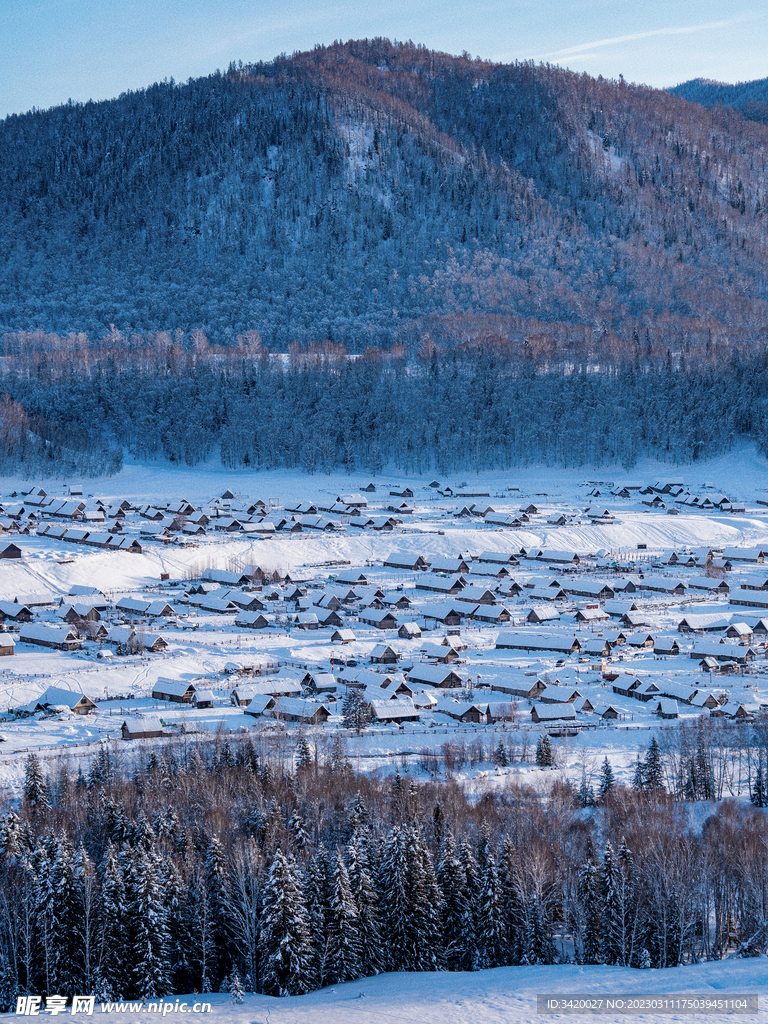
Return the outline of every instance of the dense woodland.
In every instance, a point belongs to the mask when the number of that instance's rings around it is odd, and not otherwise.
[[[707,107],[718,105],[732,107],[742,112],[746,118],[768,124],[768,79],[729,84],[703,79],[692,79],[669,90],[673,94]]]
[[[729,108],[706,109],[665,92],[527,63],[499,65],[378,39],[337,44],[179,84],[167,81],[108,102],[68,105],[6,118],[0,125],[0,330],[84,331],[97,339],[114,323],[123,333],[201,328],[215,344],[233,344],[236,335],[257,329],[269,347],[331,339],[358,353],[371,344],[392,345],[423,317],[506,316],[616,331],[627,318],[670,319],[668,345],[673,348],[701,323],[715,335],[765,330],[768,284],[765,277],[768,128]]]
[[[0,465],[87,475],[117,470],[125,454],[192,465],[219,456],[226,466],[369,469],[391,463],[405,470],[509,467],[535,461],[564,465],[633,462],[644,454],[679,463],[719,453],[744,436],[766,446],[768,128],[721,104],[709,109],[665,92],[529,64],[499,65],[378,39],[338,44],[182,83],[166,82],[101,103],[73,104],[6,118],[0,125],[0,382]]]
[[[210,458],[232,468],[271,469],[285,467],[312,473],[342,468],[376,473],[388,465],[410,473],[502,469],[539,463],[557,466],[632,464],[646,455],[674,463],[687,463],[728,451],[738,440],[751,439],[768,455],[768,357],[748,349],[721,362],[712,350],[691,348],[686,357],[650,356],[643,342],[631,342],[612,355],[609,341],[602,355],[565,342],[534,349],[539,342],[468,345],[459,349],[437,344],[431,337],[411,359],[403,349],[383,351],[373,348],[353,359],[338,345],[295,347],[284,357],[246,347],[208,347],[205,355],[170,343],[166,347],[101,352],[43,351],[28,357],[6,355],[5,398],[0,400],[0,466],[33,476],[43,472],[98,473],[118,470],[125,452],[141,461],[159,459],[190,467]]]
[[[558,781],[546,797],[515,784],[470,803],[450,772],[490,757],[501,766],[534,754],[514,736],[485,751],[481,736],[468,746],[447,743],[442,752],[446,781],[418,783],[398,771],[385,778],[354,773],[339,735],[329,744],[312,733],[272,745],[241,739],[175,744],[150,751],[103,750],[75,777],[64,759],[47,778],[36,755],[28,756],[23,799],[0,819],[0,1001],[6,1009],[24,992],[96,992],[99,998],[150,998],[173,992],[247,990],[283,996],[386,971],[473,970],[503,965],[573,962],[663,967],[732,955],[754,956],[768,946],[768,789],[765,784],[768,734],[763,723],[730,727],[705,721],[670,731],[638,757],[631,789],[617,784],[607,757],[592,783],[585,771],[579,790]],[[545,768],[559,756],[556,744],[541,736],[534,757]],[[690,815],[691,801],[710,802],[708,815]],[[746,778],[750,789],[739,798],[723,798]]]

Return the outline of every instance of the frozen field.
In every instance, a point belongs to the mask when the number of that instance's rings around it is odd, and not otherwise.
[[[542,549],[573,550],[584,558],[578,577],[614,581],[617,571],[597,567],[596,553],[637,561],[638,568],[687,581],[702,569],[650,565],[664,553],[768,546],[768,507],[757,503],[768,496],[768,468],[758,455],[745,447],[726,458],[681,471],[657,463],[596,473],[536,468],[439,482],[457,492],[447,498],[428,486],[433,480],[381,476],[367,497],[370,511],[377,514],[395,500],[389,492],[410,487],[414,495],[392,533],[352,529],[349,517],[337,516],[338,531],[278,532],[266,539],[214,532],[168,544],[142,538],[142,554],[96,550],[34,534],[4,534],[22,548],[22,559],[0,561],[0,601],[46,599],[53,603],[34,607],[34,621],[57,622],[56,609],[74,585],[96,588],[106,596],[105,626],[127,619],[114,606],[123,597],[167,600],[174,607],[173,619],[143,623],[168,641],[164,652],[97,658],[104,645],[86,641],[80,651],[62,652],[18,643],[13,657],[0,661],[0,709],[11,709],[30,701],[51,685],[82,692],[98,702],[98,713],[82,717],[66,713],[4,722],[0,776],[15,788],[25,751],[89,756],[100,741],[118,740],[125,715],[162,714],[172,731],[271,730],[275,723],[248,717],[228,699],[240,676],[235,670],[268,659],[293,674],[337,671],[341,660],[378,671],[387,667],[369,663],[372,650],[380,641],[396,648],[399,672],[424,661],[422,642],[441,639],[447,629],[423,618],[440,595],[414,589],[424,575],[381,565],[392,550],[425,555],[430,560],[482,553]],[[648,648],[615,647],[608,659],[495,649],[500,627],[462,618],[461,637],[465,647],[456,666],[465,700],[510,700],[498,686],[537,679],[577,688],[594,706],[611,704],[620,716],[612,722],[579,715],[583,730],[558,740],[558,770],[577,778],[608,755],[619,778],[627,779],[637,750],[646,748],[652,731],[676,726],[653,715],[654,705],[612,692],[605,670],[715,691],[722,699],[768,704],[764,635],[750,639],[757,656],[743,672],[704,674],[688,655],[677,625],[686,612],[756,619],[755,609],[733,610],[725,597],[688,588],[683,596],[636,592],[645,628],[656,638],[677,638],[684,648],[680,657],[662,658]],[[250,566],[304,578],[307,609],[343,567],[363,567],[372,586],[392,591],[399,587],[414,603],[397,621],[418,621],[424,626],[422,640],[400,639],[395,631],[374,629],[359,620],[365,599],[339,609],[344,625],[352,626],[356,640],[342,646],[331,641],[332,627],[303,631],[291,621],[296,606],[280,599],[271,605],[270,626],[258,631],[234,626],[234,615],[210,614],[185,602],[188,587],[208,569],[229,570]],[[237,474],[214,468],[191,471],[133,466],[113,478],[85,482],[83,498],[88,508],[125,500],[135,509],[148,502],[164,509],[182,498],[211,515],[227,487],[241,506],[260,498],[273,516],[299,501],[321,504],[366,486],[368,479],[283,473]],[[534,782],[542,773],[529,762],[537,731],[530,722],[530,701],[519,699],[516,721],[477,725],[430,713],[402,726],[375,726],[346,739],[348,754],[363,771],[392,767],[397,757],[412,769],[426,748],[439,752],[446,743],[484,742],[482,763],[465,763],[456,773],[471,786],[498,786],[511,776]],[[625,482],[651,482],[679,478],[692,495],[723,494],[744,505],[744,513],[690,510],[667,498],[666,508],[646,508],[636,490],[628,500],[611,494]],[[497,579],[468,577],[471,584],[490,583],[511,615],[510,627],[524,627],[533,603],[526,589],[545,576],[566,580],[567,568],[523,559],[512,571],[524,589],[519,596],[507,595]],[[194,680],[214,691],[214,707],[199,710],[150,699],[158,678]],[[558,603],[560,619],[551,629],[589,641],[621,626],[615,619],[578,624],[574,612],[591,602],[581,596]],[[462,506],[477,501],[510,516],[534,502],[539,511],[512,530],[487,524],[480,515],[456,516]],[[0,503],[20,503],[33,482],[6,479]],[[325,695],[332,721],[316,730],[325,738],[339,723],[343,690]],[[512,765],[496,769],[487,761],[499,738],[510,747]],[[761,567],[739,563],[725,576],[731,588]],[[142,518],[129,510],[122,532],[137,535]],[[583,510],[609,509],[614,522],[593,522]],[[67,495],[70,481],[41,481],[50,493]],[[707,710],[680,703],[679,718],[694,720]],[[561,514],[568,520],[558,527],[548,522]],[[460,494],[488,494],[480,501]]]
[[[641,971],[615,967],[567,966],[511,967],[468,973],[389,974],[335,986],[303,996],[280,999],[248,994],[241,1005],[233,1005],[226,995],[204,996],[211,1001],[211,1012],[195,1019],[236,1024],[435,1024],[524,1024],[553,1020],[584,1020],[586,1016],[537,1013],[537,994],[589,995],[597,999],[613,995],[697,995],[720,1000],[740,994],[758,994],[760,1013],[736,1017],[741,1020],[765,1020],[765,1001],[768,996],[768,968],[764,959],[700,964],[664,970]],[[590,1019],[623,1022],[689,1020],[707,1024],[726,1019],[723,1015],[704,1012],[696,1013],[595,1015]],[[123,1013],[118,1016],[125,1021],[147,1019],[145,1015]],[[71,1019],[87,1021],[89,1017],[80,1014]],[[178,1014],[170,1013],[166,1019],[178,1019]]]

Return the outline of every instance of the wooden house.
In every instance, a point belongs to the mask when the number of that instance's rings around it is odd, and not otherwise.
[[[406,622],[401,625],[398,630],[398,636],[403,639],[418,639],[423,635],[420,628],[415,622]]]
[[[411,571],[426,570],[429,568],[429,564],[425,558],[421,555],[417,555],[409,552],[392,552],[383,562],[383,566],[402,569]]]
[[[462,677],[447,665],[436,665],[416,664],[408,671],[407,678],[410,685],[430,686],[441,688],[451,688],[460,686],[464,683]]]
[[[95,702],[81,692],[68,690],[51,685],[41,695],[32,702],[38,710],[47,710],[54,707],[66,707],[77,715],[86,715],[97,708]]]
[[[447,602],[441,602],[428,607],[422,612],[425,622],[430,623],[438,623],[447,626],[460,626],[462,614],[461,610],[451,603]]]
[[[160,677],[157,681],[152,691],[152,697],[157,700],[163,700],[177,703],[192,704],[196,688],[192,683],[186,680],[173,680]]]
[[[277,719],[288,722],[296,722],[304,724],[324,724],[331,716],[331,710],[324,704],[319,704],[315,702],[298,698],[281,697],[275,704],[270,712],[271,716]]]
[[[376,722],[398,724],[408,721],[413,722],[418,722],[421,715],[410,698],[403,697],[395,699],[376,700],[370,701],[369,708],[372,720]]]
[[[32,610],[26,605],[13,602],[0,601],[0,622],[10,621],[18,623],[25,622],[30,622],[32,618]]]
[[[375,645],[370,654],[370,659],[372,663],[391,664],[395,664],[398,659],[398,654],[391,646],[384,644]]]
[[[159,717],[149,716],[138,718],[126,718],[123,722],[121,728],[122,739],[127,741],[163,737],[165,734],[164,728]]]
[[[548,704],[535,703],[531,711],[531,718],[534,723],[541,723],[545,724],[562,721],[575,721],[576,717],[576,711],[572,703]]]
[[[68,651],[82,648],[82,643],[74,629],[39,623],[21,624],[19,636],[19,641],[26,644]]]

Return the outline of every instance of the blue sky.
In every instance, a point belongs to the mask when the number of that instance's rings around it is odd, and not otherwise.
[[[332,4],[302,0],[101,0],[2,0],[0,7],[0,116],[74,100],[102,99],[170,77],[178,81],[226,68],[231,60],[255,61],[341,39],[382,36],[423,43],[431,48],[503,61],[534,58],[599,75],[665,87],[697,76],[732,82],[768,77],[768,5],[762,0],[634,0],[421,0],[340,0]]]

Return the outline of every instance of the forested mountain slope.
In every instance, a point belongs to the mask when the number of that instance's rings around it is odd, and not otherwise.
[[[0,327],[8,353],[28,344],[22,331],[87,332],[87,347],[98,346],[111,324],[140,347],[153,332],[204,330],[209,341],[227,345],[254,329],[271,348],[329,339],[354,351],[401,342],[412,353],[428,336],[449,347],[491,337],[547,350],[562,345],[685,349],[694,346],[742,347],[766,342],[768,129],[731,109],[707,109],[663,92],[530,64],[498,65],[375,39],[340,44],[180,84],[162,83],[108,102],[70,105],[8,118],[0,124]]]
[[[718,105],[732,107],[741,111],[746,118],[768,125],[768,78],[758,80],[729,84],[703,79],[692,79],[669,90],[673,94],[706,107]]]

